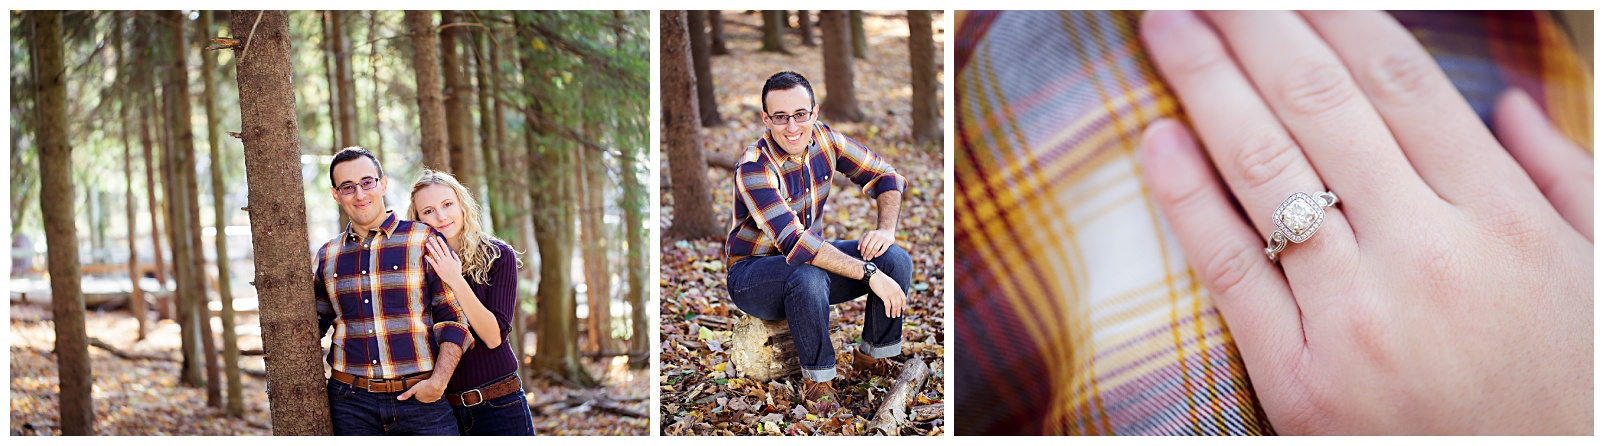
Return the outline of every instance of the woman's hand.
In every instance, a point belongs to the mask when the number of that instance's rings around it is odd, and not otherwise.
[[[462,265],[460,257],[439,237],[430,237],[426,244],[426,252],[425,259],[442,279],[462,277]],[[446,279],[447,284],[452,282]]]
[[[1250,372],[1257,395],[1279,433],[1591,434],[1593,411],[1593,272],[1591,160],[1559,136],[1518,94],[1501,102],[1498,127],[1508,150],[1483,124],[1420,45],[1392,17],[1380,12],[1152,12],[1143,17],[1141,34],[1157,68],[1180,99],[1204,148],[1180,124],[1164,120],[1148,128],[1141,151],[1146,179],[1190,263],[1209,287]],[[1263,253],[1276,207],[1295,192],[1315,193],[1330,190],[1342,199],[1308,241],[1286,247],[1275,264]]]

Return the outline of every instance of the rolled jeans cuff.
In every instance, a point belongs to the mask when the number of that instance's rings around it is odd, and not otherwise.
[[[892,357],[901,353],[901,347],[902,343],[900,339],[898,341],[883,345],[875,345],[866,341],[860,343],[858,347],[859,351],[873,358],[882,359]]]
[[[824,368],[813,368],[803,367],[801,371],[802,376],[809,381],[818,382],[830,381],[838,374],[834,365]]]

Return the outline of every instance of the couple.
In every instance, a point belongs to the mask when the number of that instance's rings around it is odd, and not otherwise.
[[[327,360],[333,370],[326,386],[335,435],[533,435],[532,418],[517,373],[517,359],[505,337],[509,334],[517,290],[517,255],[507,244],[480,230],[478,205],[466,188],[447,173],[427,171],[414,184],[405,221],[384,205],[389,182],[376,158],[363,148],[351,147],[337,153],[330,164],[331,194],[351,220],[344,232],[323,245],[314,259],[314,285],[320,337],[334,329]]]

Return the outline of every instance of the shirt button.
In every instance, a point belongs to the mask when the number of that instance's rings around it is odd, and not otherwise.
[[[392,268],[392,270],[394,270],[398,269],[398,265],[393,265]]]
[[[373,360],[372,362],[373,364],[377,364],[377,360]]]
[[[364,299],[364,303],[369,303],[369,300],[368,299]]]
[[[364,270],[363,269],[362,274],[367,274],[367,272],[368,271]]]

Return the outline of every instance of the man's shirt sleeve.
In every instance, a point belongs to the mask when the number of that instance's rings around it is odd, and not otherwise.
[[[449,287],[445,286],[443,281],[432,267],[425,264],[425,281],[427,288],[427,293],[434,323],[431,328],[439,344],[450,343],[458,344],[465,352],[473,343],[473,339],[466,321],[465,313],[456,299]],[[439,237],[438,233],[431,230],[431,237]]]
[[[865,194],[872,198],[876,198],[882,193],[889,191],[904,191],[906,180],[886,161],[849,137],[826,127],[823,133],[831,142],[830,146],[838,148],[833,160],[836,171],[842,173],[852,182],[860,186]]]
[[[318,252],[315,258],[314,271],[314,283],[315,308],[318,318],[318,329],[316,337],[320,339],[327,335],[335,317],[332,301],[327,291],[328,289],[324,280],[324,271],[328,247],[326,243]]]
[[[759,161],[748,161],[739,165],[736,180],[737,192],[753,214],[753,219],[764,233],[776,242],[777,248],[784,254],[789,265],[799,265],[808,263],[817,255],[824,242],[822,238],[804,229],[800,218],[785,202],[778,189],[779,178]]]

